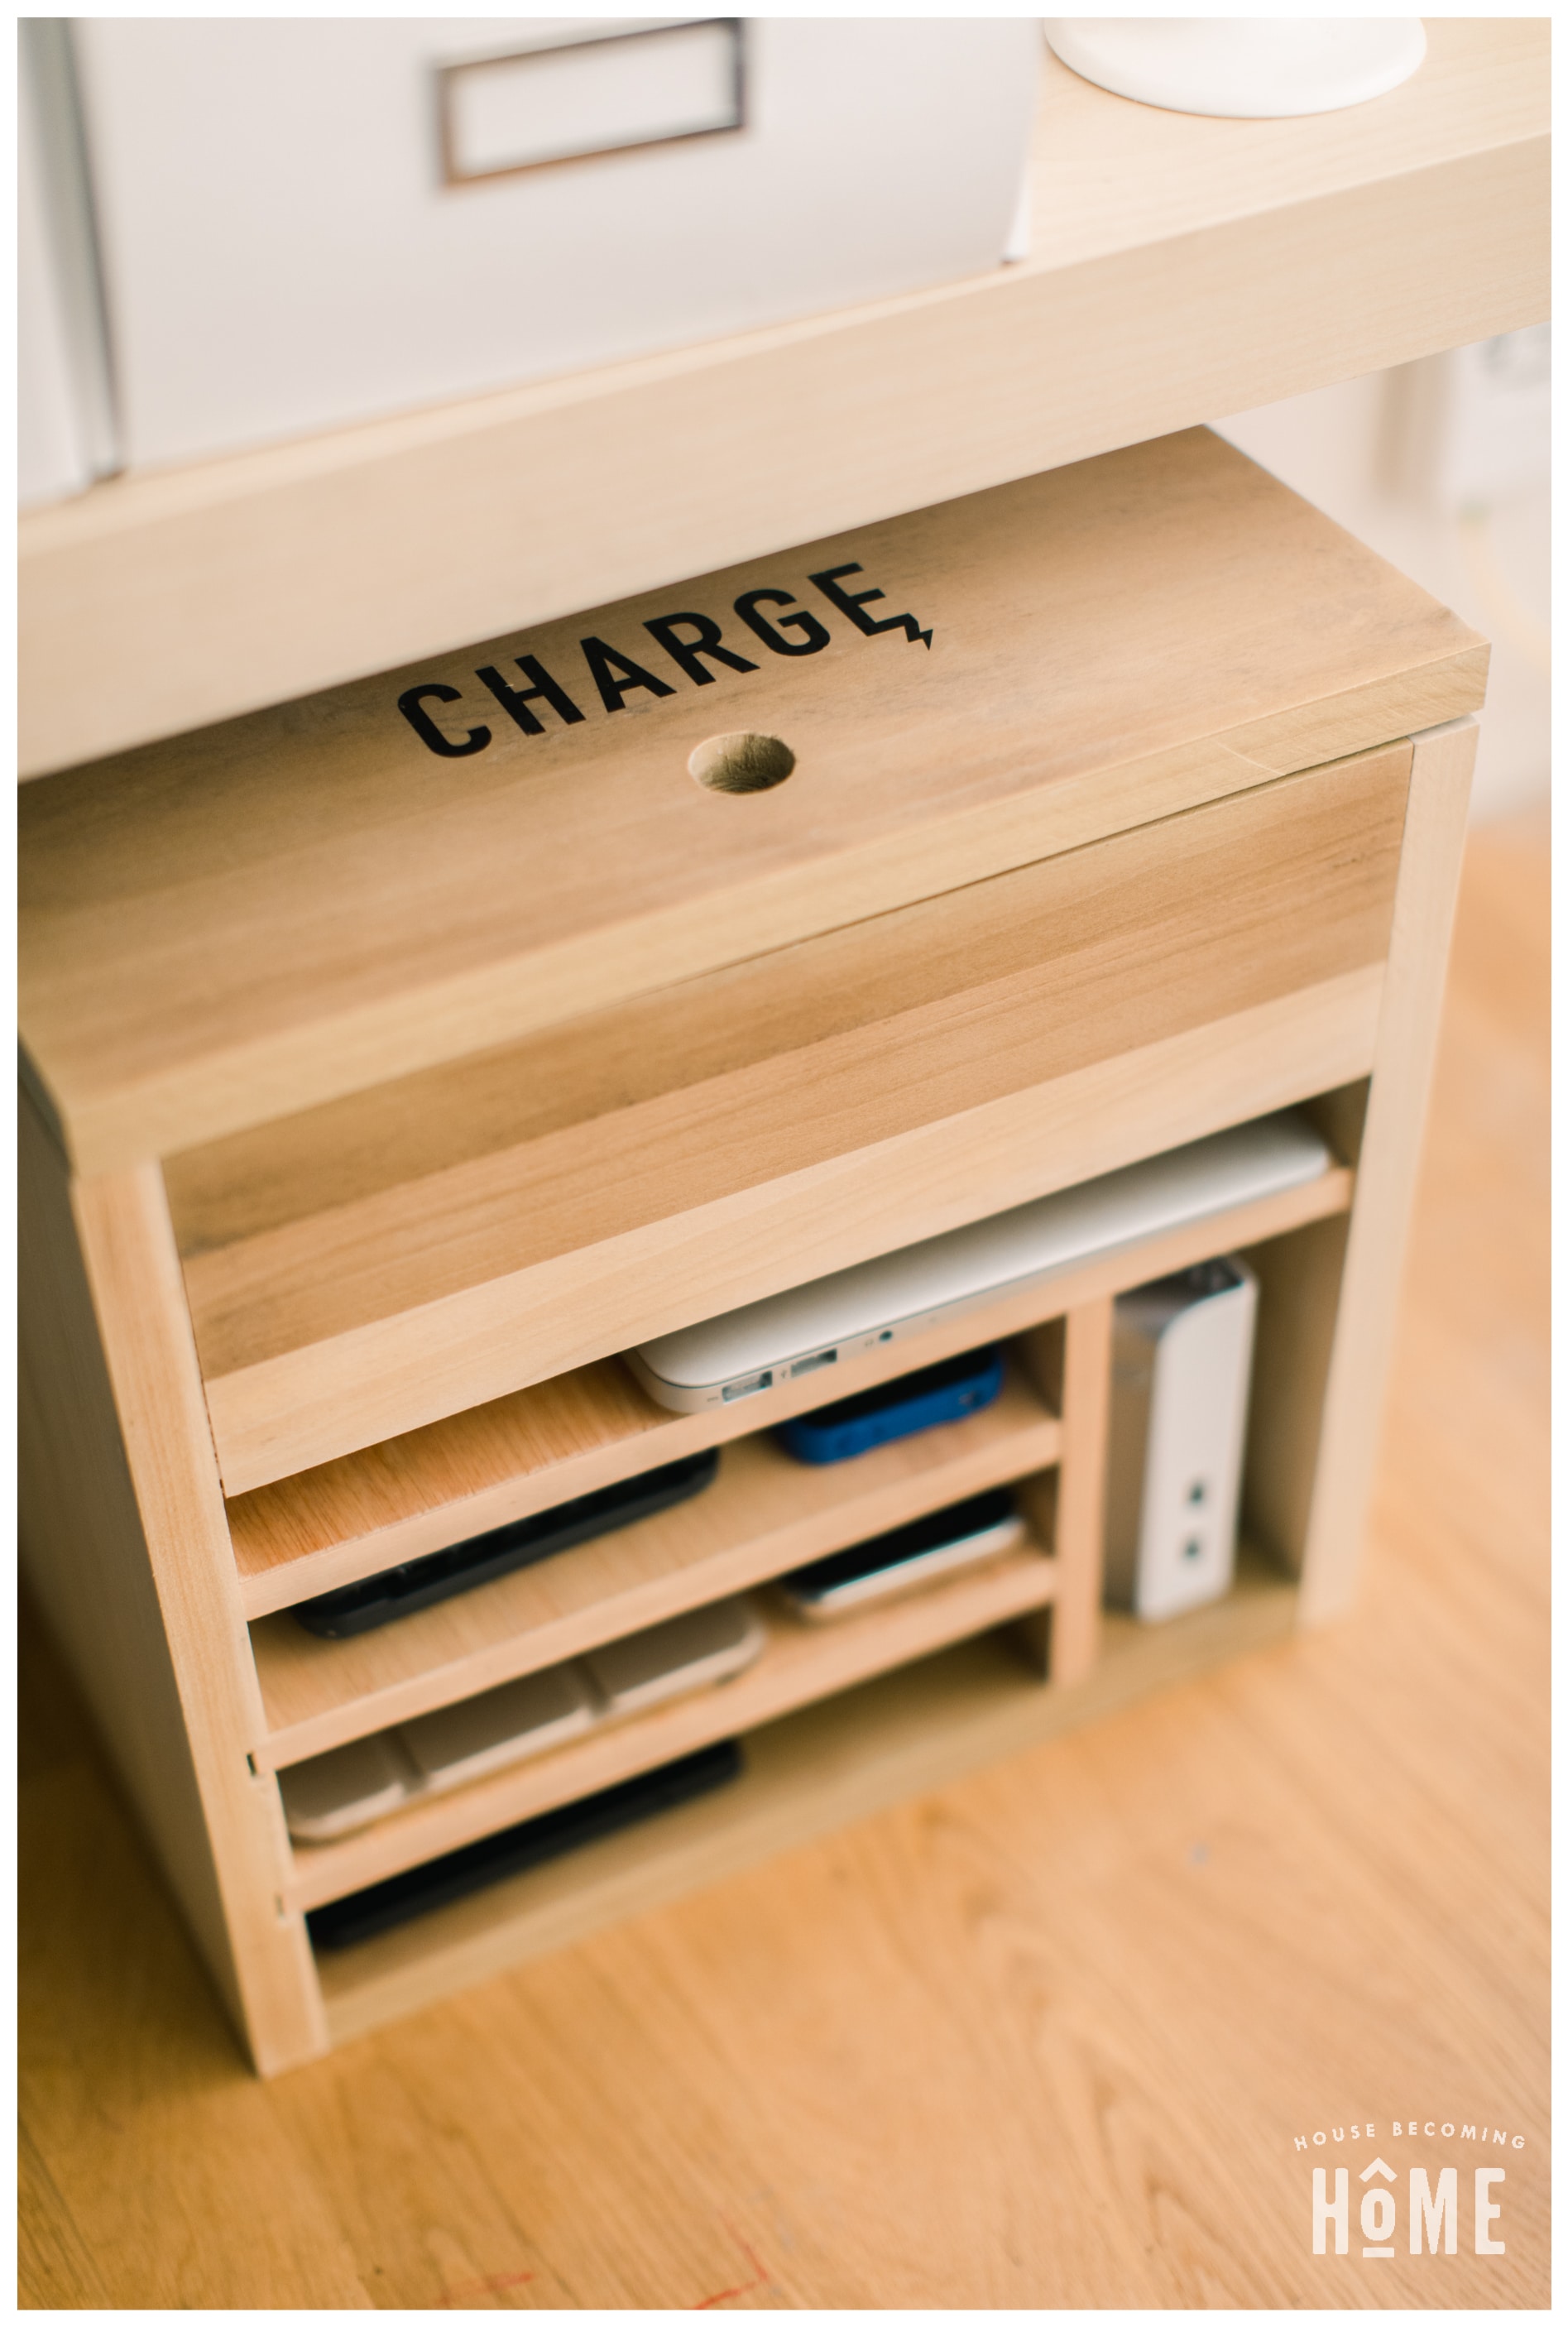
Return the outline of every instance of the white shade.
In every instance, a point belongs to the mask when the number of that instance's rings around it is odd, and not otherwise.
[[[1045,20],[1046,37],[1057,56],[1080,76],[1114,93],[1167,109],[1229,117],[1272,117],[1310,115],[1358,104],[1393,90],[1420,69],[1427,43],[1420,20],[1234,18],[1220,20]]]

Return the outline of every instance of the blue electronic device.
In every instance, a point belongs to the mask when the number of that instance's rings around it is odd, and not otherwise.
[[[988,1406],[1000,1393],[1005,1374],[1001,1350],[989,1347],[968,1352],[873,1388],[778,1425],[778,1435],[790,1453],[802,1461],[821,1465],[845,1460],[926,1429],[962,1418]]]

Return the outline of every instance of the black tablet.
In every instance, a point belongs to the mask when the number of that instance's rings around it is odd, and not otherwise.
[[[480,1535],[295,1605],[291,1612],[303,1626],[328,1639],[354,1636],[681,1502],[706,1487],[716,1474],[720,1454],[712,1448]]]
[[[499,1881],[707,1793],[739,1776],[743,1764],[740,1744],[726,1740],[488,1836],[308,1912],[305,1920],[313,1945],[327,1949],[347,1947]]]

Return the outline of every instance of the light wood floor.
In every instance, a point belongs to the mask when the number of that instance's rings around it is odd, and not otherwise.
[[[1352,1621],[1267,1651],[471,1993],[267,2087],[250,2079],[44,1645],[31,1636],[23,1708],[23,2301],[58,2307],[1534,2306],[1546,2302],[1546,865],[1545,824],[1492,827],[1472,841],[1365,1589]],[[1405,2165],[1460,2164],[1461,2252],[1406,2255]],[[1379,2153],[1399,2172],[1395,2258],[1361,2259],[1359,2170]],[[1350,2166],[1351,2254],[1311,2254],[1311,2168]],[[1502,2165],[1499,2257],[1472,2253],[1471,2164]],[[1457,2127],[1451,2140],[1392,2134],[1412,2119]],[[1462,2135],[1470,2124],[1509,2137],[1484,2151]]]

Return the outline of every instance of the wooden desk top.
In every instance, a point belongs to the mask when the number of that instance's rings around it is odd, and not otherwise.
[[[1544,18],[1430,19],[1427,62],[1410,83],[1367,105],[1295,120],[1236,121],[1173,114],[1110,96],[1045,56],[1031,168],[1032,248],[1025,261],[931,289],[188,466],[114,480],[23,520],[21,765],[33,774],[292,698],[462,640],[504,632],[1041,471],[1543,320],[1549,312],[1550,23]]]

